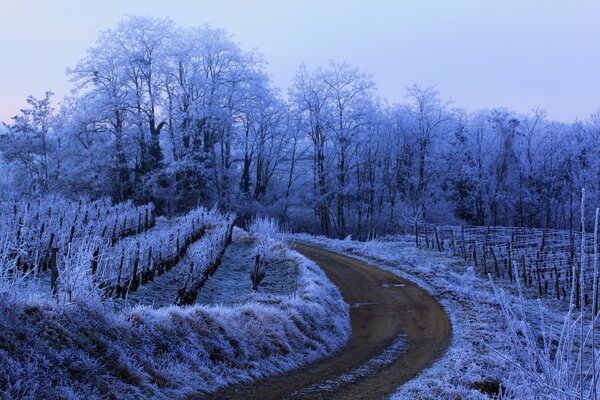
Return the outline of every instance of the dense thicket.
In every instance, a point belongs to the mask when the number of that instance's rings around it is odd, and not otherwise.
[[[290,224],[291,228],[313,230],[336,236],[351,234],[361,237],[410,224],[415,220],[570,228],[578,202],[575,193],[585,186],[595,202],[600,184],[600,118],[593,116],[583,122],[568,124],[549,121],[541,110],[522,116],[502,108],[468,113],[442,100],[436,90],[415,85],[407,89],[404,103],[391,105],[378,99],[372,78],[347,64],[334,62],[314,70],[301,65],[286,96],[272,86],[259,53],[243,51],[226,32],[205,26],[186,30],[165,19],[128,17],[113,29],[105,31],[83,59],[67,72],[76,89],[57,111],[52,107],[50,91],[40,99],[29,97],[28,104],[0,136],[0,149],[6,171],[0,181],[6,194],[12,187],[20,192],[37,194],[52,191],[95,198],[109,195],[118,201],[154,202],[159,213],[176,213],[200,204],[219,206],[246,216],[256,212],[269,213]]]

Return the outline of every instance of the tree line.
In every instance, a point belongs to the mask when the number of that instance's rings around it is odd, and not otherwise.
[[[264,58],[257,52],[243,50],[225,31],[205,26],[183,29],[167,19],[127,17],[114,28],[104,31],[79,63],[67,71],[74,92],[55,109],[50,91],[40,98],[28,97],[27,106],[0,132],[0,151],[6,172],[1,182],[4,193],[41,194],[52,192],[97,198],[109,195],[116,201],[154,202],[158,213],[177,214],[198,205],[217,205],[244,217],[258,213],[273,215],[294,228],[343,237],[350,234],[360,238],[413,225],[415,221],[559,228],[572,228],[577,222],[579,188],[584,187],[596,203],[600,186],[600,117],[594,114],[586,120],[568,124],[549,120],[541,109],[522,116],[504,108],[467,112],[443,100],[435,88],[414,85],[406,89],[404,101],[395,105],[379,98],[371,76],[348,64],[331,61],[328,65],[312,69],[301,64],[290,87],[284,94],[270,82]]]

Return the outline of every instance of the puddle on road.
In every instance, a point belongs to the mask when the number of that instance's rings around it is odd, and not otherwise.
[[[380,303],[376,302],[365,302],[361,303],[353,303],[349,306],[352,308],[355,308],[365,306],[373,305],[377,305]]]
[[[398,287],[402,287],[407,285],[403,283],[399,283],[397,284],[383,284],[382,286],[383,288]]]

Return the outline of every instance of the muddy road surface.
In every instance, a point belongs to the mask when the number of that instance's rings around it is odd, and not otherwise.
[[[351,307],[350,312],[352,328],[352,335],[347,345],[333,356],[280,376],[264,379],[251,384],[241,384],[226,388],[207,398],[211,399],[251,400],[306,399],[382,399],[388,397],[401,385],[429,366],[444,353],[450,341],[451,327],[449,319],[442,306],[423,289],[410,281],[351,257],[317,247],[296,243],[295,249],[319,265],[340,290],[344,299]]]

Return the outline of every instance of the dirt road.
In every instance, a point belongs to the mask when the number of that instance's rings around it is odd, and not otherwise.
[[[396,388],[416,375],[444,353],[450,340],[451,328],[448,317],[441,305],[424,290],[413,283],[391,273],[369,265],[353,258],[312,246],[297,244],[295,249],[318,264],[339,288],[344,299],[351,307],[352,335],[348,344],[340,352],[329,358],[284,375],[259,381],[253,384],[238,385],[215,394],[214,399],[266,400],[271,399],[382,399],[394,392]]]

